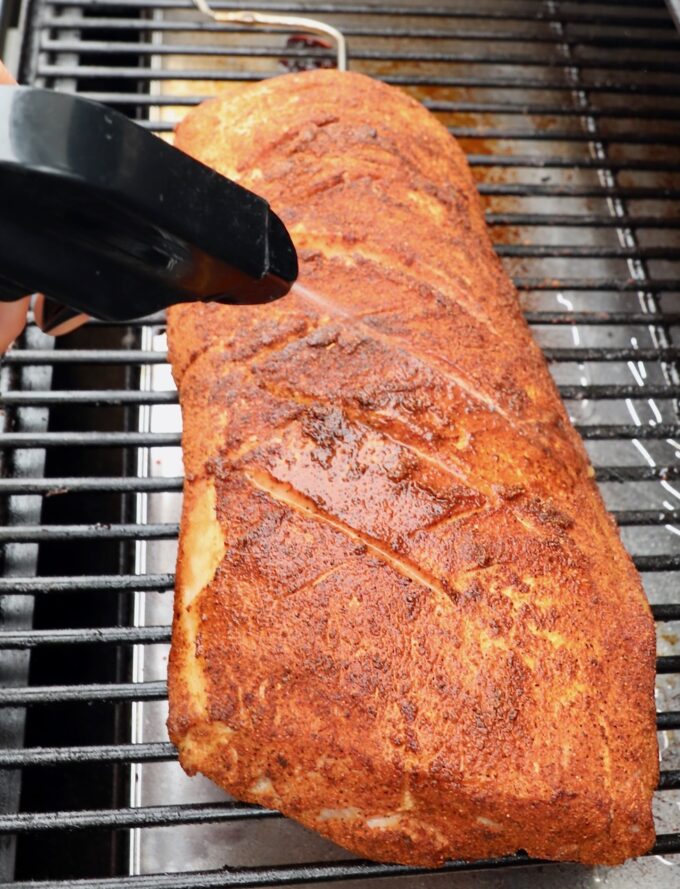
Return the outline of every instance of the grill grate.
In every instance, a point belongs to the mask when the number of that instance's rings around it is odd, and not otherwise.
[[[0,401],[5,413],[0,439],[0,541],[6,552],[0,567],[0,676],[0,877],[12,887],[173,887],[262,886],[399,876],[402,887],[433,883],[422,870],[351,861],[273,813],[201,790],[192,798],[161,727],[166,690],[162,667],[167,645],[179,477],[176,393],[170,388],[160,316],[131,324],[95,323],[53,345],[33,327],[0,368]],[[680,563],[680,430],[677,329],[680,321],[680,41],[663,2],[557,0],[453,0],[437,3],[261,2],[257,9],[317,15],[348,36],[352,68],[404,87],[441,118],[467,151],[500,255],[516,282],[529,320],[551,363],[556,382],[592,457],[596,475],[650,595],[658,632],[657,685],[662,772],[655,810],[659,834],[653,857],[605,873],[610,886],[672,886],[680,848],[680,644],[674,622],[680,620],[677,580]],[[325,62],[329,53],[288,44],[289,35],[202,20],[187,0],[29,0],[25,24],[21,78],[25,82],[70,91],[107,103],[167,138],[179,116],[204,98],[293,67]],[[513,872],[532,863],[520,854],[485,862],[452,862],[443,869],[451,886],[480,887],[473,872],[489,868],[483,886],[521,886]],[[533,869],[535,885],[550,886],[557,871],[565,887],[583,880],[577,867]],[[220,0],[214,9],[248,8],[242,0]]]

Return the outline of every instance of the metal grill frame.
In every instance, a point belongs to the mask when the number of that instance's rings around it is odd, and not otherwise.
[[[644,6],[636,0],[601,0],[593,10],[584,4],[504,0],[493,10],[480,11],[470,0],[424,6],[385,5],[379,11],[386,24],[342,28],[352,38],[401,37],[414,31],[399,24],[406,8],[424,39],[484,42],[491,50],[433,52],[416,58],[433,64],[518,65],[521,76],[470,74],[388,74],[381,79],[396,85],[475,89],[551,91],[566,101],[424,100],[433,112],[451,114],[549,115],[558,118],[561,126],[543,131],[521,127],[449,126],[459,139],[569,142],[596,147],[593,155],[578,159],[530,154],[468,153],[472,168],[561,169],[590,170],[601,178],[591,184],[483,182],[478,189],[484,197],[608,198],[614,211],[585,213],[488,212],[492,233],[504,227],[580,226],[629,232],[630,240],[617,246],[498,244],[498,254],[508,259],[615,259],[627,262],[628,275],[613,277],[514,277],[520,292],[616,292],[643,295],[640,312],[527,311],[528,322],[539,326],[650,324],[661,333],[653,347],[546,347],[547,359],[557,362],[652,362],[668,368],[664,380],[645,387],[644,394],[677,404],[680,385],[674,366],[680,355],[671,335],[680,313],[662,309],[660,297],[680,290],[676,278],[653,275],[648,263],[680,260],[680,246],[643,246],[638,231],[680,228],[680,218],[629,210],[630,201],[652,201],[675,207],[680,198],[680,186],[618,185],[618,172],[677,173],[677,154],[669,160],[609,158],[610,146],[680,146],[679,120],[680,76],[667,61],[645,58],[627,70],[643,79],[616,80],[622,64],[596,55],[574,56],[585,45],[595,52],[677,50],[680,44],[664,5]],[[167,626],[31,629],[30,612],[33,597],[84,591],[100,596],[173,589],[173,574],[34,577],[37,543],[59,540],[161,540],[176,537],[176,524],[47,525],[40,521],[40,499],[60,491],[131,494],[180,491],[181,478],[111,477],[44,478],[42,469],[46,448],[136,448],[178,446],[178,435],[126,431],[78,433],[47,431],[48,409],[57,404],[149,406],[176,403],[176,393],[132,389],[51,391],[51,370],[58,365],[147,367],[165,362],[164,354],[122,345],[120,349],[53,348],[31,327],[24,343],[3,360],[5,379],[0,398],[8,419],[0,437],[3,453],[13,455],[0,479],[0,496],[7,499],[8,521],[0,530],[0,541],[6,548],[0,595],[24,609],[19,624],[0,628],[0,653],[25,653],[39,646],[106,645],[152,645],[170,638]],[[173,124],[146,118],[149,107],[196,105],[201,96],[169,98],[144,92],[152,80],[206,78],[203,70],[165,71],[143,65],[150,56],[186,51],[201,57],[214,48],[97,39],[102,30],[132,34],[144,42],[150,33],[199,30],[186,23],[147,18],[144,11],[190,9],[186,0],[30,0],[25,14],[21,81],[72,90],[82,81],[107,88],[78,90],[130,113],[142,125],[166,133]],[[117,704],[164,699],[165,682],[30,686],[25,681],[0,689],[0,715],[20,713],[14,746],[0,750],[0,782],[8,777],[17,798],[19,769],[95,763],[163,762],[177,756],[169,742],[26,748],[21,745],[21,708],[95,701]],[[247,887],[424,874],[426,870],[343,860],[338,862],[101,879],[7,882],[11,889],[85,887]],[[259,807],[235,803],[0,814],[0,837],[56,830],[117,829],[281,817]],[[672,421],[650,426],[617,423],[576,425],[586,441],[661,440],[680,436],[677,409]],[[600,465],[595,474],[600,482],[639,482],[680,478],[680,465]],[[638,396],[637,385],[560,385],[563,398],[614,400]],[[659,526],[680,521],[679,510],[625,509],[614,512],[619,526]],[[337,3],[258,2],[258,9],[337,17]],[[680,571],[680,553],[637,555],[636,567],[649,572]],[[450,862],[443,872],[536,864],[520,854],[483,862]],[[356,64],[413,61],[413,55],[368,49],[350,54]],[[284,54],[279,46],[257,46],[241,51],[220,47],[220,55],[274,60]],[[592,104],[591,97],[642,97],[653,102],[640,109]],[[659,836],[652,854],[680,854],[680,832]],[[208,80],[260,80],[260,71],[219,69]],[[653,605],[656,621],[680,621],[679,602]],[[541,55],[514,52],[505,45],[519,38],[513,27],[525,29],[520,40],[546,51]],[[680,710],[657,713],[658,730],[680,729]],[[658,674],[680,673],[680,655],[658,657]],[[635,131],[600,133],[603,119],[640,124]],[[216,37],[240,32],[239,27],[202,22],[200,31]],[[680,770],[663,770],[659,789],[680,790]],[[97,324],[130,332],[133,345],[143,324],[163,322],[160,317],[129,325]],[[287,49],[289,59],[324,55],[323,51]],[[342,4],[343,15],[365,14],[363,3]],[[241,0],[213,3],[217,9],[248,8]],[[538,66],[553,68],[549,83],[531,71]],[[81,55],[102,57],[103,65],[80,64]],[[565,98],[582,94],[584,104],[569,105]],[[592,119],[594,130],[569,126]],[[18,569],[12,567],[17,553],[25,558]],[[136,68],[119,59],[142,59]]]

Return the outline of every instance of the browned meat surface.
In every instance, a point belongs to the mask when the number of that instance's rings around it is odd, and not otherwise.
[[[192,305],[170,311],[169,344],[183,411],[186,478],[170,671],[170,733],[187,772],[201,771],[238,798],[278,809],[364,857],[433,866],[449,858],[476,858],[523,850],[540,857],[612,864],[646,851],[654,841],[651,800],[658,776],[654,697],[655,628],[638,576],[601,501],[586,455],[520,312],[517,296],[492,249],[475,187],[462,152],[435,118],[403,93],[358,75],[321,71],[277,78],[191,112],[178,129],[178,146],[268,198],[292,232],[301,257],[301,283],[281,302],[256,309]]]

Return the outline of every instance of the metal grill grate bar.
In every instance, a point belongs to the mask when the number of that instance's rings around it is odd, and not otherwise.
[[[62,540],[75,541],[100,539],[123,540],[152,540],[175,539],[178,534],[178,524],[146,524],[142,526],[129,524],[107,525],[39,525],[13,526],[9,528],[0,528],[0,542],[26,542]],[[633,560],[639,569],[652,571],[669,570],[680,567],[680,555],[655,555],[646,556],[635,556]],[[641,517],[637,511],[631,511],[630,520],[622,524],[657,524],[666,513],[660,512],[651,514],[648,521],[638,521]]]
[[[77,765],[95,763],[165,762],[178,760],[177,752],[173,745],[167,742],[150,742],[134,744],[100,745],[87,747],[24,748],[15,750],[0,749],[0,769],[8,769],[20,767],[49,767],[59,765]],[[663,791],[680,789],[680,770],[661,771],[658,789]]]
[[[496,253],[513,258],[630,258],[641,259],[658,258],[675,259],[672,249],[654,248],[643,249],[573,245],[562,247],[553,247],[549,245],[536,244],[532,245],[496,245]],[[570,325],[586,324],[590,325],[613,324],[629,325],[634,324],[680,324],[680,313],[672,311],[662,313],[632,311],[575,311],[567,313],[550,310],[526,310],[523,315],[530,324],[555,323]],[[124,322],[113,320],[92,319],[87,323],[92,327],[141,327],[153,325],[163,328],[167,322],[162,312],[156,315]],[[91,391],[98,394],[130,390],[67,390],[76,398],[83,392]],[[137,392],[139,397],[156,397],[156,392]],[[11,390],[0,395],[0,400],[12,395]],[[30,395],[15,390],[17,396]],[[29,326],[34,324],[33,318],[29,316]],[[41,394],[36,390],[35,395]]]
[[[138,591],[155,592],[164,592],[174,589],[174,574],[161,574],[159,575],[102,575],[87,577],[55,577],[0,579],[0,595],[38,595],[83,592],[111,592],[122,594]],[[658,512],[651,511],[636,511],[616,512],[612,513],[620,526],[661,525],[680,520],[680,512]],[[657,604],[650,607],[657,620],[680,620],[680,604]],[[0,689],[0,700],[3,693]]]
[[[24,833],[35,830],[44,831],[48,830],[115,829],[134,827],[157,827],[178,824],[201,824],[240,820],[279,818],[283,817],[278,812],[244,804],[213,803],[209,804],[189,804],[174,806],[153,806],[125,809],[22,813],[17,815],[0,816],[0,833]]]
[[[126,493],[149,492],[174,492],[182,490],[183,481],[182,477],[168,478],[108,477],[80,477],[52,478],[30,478],[19,482],[13,479],[0,479],[0,495],[11,494],[25,494],[40,493],[53,495],[80,492],[111,492]]]
[[[10,529],[0,529],[0,542],[32,541],[37,540],[146,539],[155,540],[176,538],[179,525],[172,523],[139,525],[128,524],[106,525],[38,525],[14,526]],[[0,595],[14,594],[18,595],[107,590],[114,585],[120,592],[136,590],[156,591],[167,588],[167,584],[171,583],[173,574],[152,575],[63,577],[0,579]],[[620,526],[645,526],[664,525],[680,521],[680,510],[609,510]],[[668,557],[654,556],[648,558],[659,559]]]
[[[134,43],[121,41],[113,43],[95,40],[51,39],[45,38],[40,47],[48,52],[95,53],[104,57],[110,56],[189,55],[193,57],[212,56],[223,58],[295,58],[333,60],[335,54],[323,49],[252,45],[247,47],[203,44],[172,44]],[[519,53],[494,53],[451,51],[447,52],[367,50],[355,49],[352,55],[353,61],[428,62],[445,64],[520,65],[526,67],[564,68],[566,59],[560,54],[543,55]],[[625,67],[627,71],[643,70],[651,72],[677,74],[677,66],[671,61],[639,60],[629,59]],[[622,67],[620,59],[591,58],[579,56],[578,63],[580,69],[615,70],[620,71]]]
[[[155,540],[176,538],[178,533],[178,525],[174,523],[150,523],[142,526],[133,524],[89,525],[29,525],[0,528],[0,542],[63,540],[78,541],[82,540],[103,539],[125,540],[130,539],[148,539]],[[661,522],[665,516],[675,514],[662,511],[623,511],[624,524],[655,524]],[[658,565],[665,564],[676,557],[671,555],[656,555],[652,556],[636,556],[634,562],[644,570],[662,570]]]
[[[637,34],[623,33],[612,35],[583,32],[574,35],[566,34],[558,35],[544,29],[532,30],[524,26],[518,31],[505,31],[480,28],[474,29],[462,26],[458,29],[394,26],[390,23],[380,27],[360,26],[343,23],[342,30],[346,37],[365,37],[382,39],[435,40],[446,40],[512,43],[534,43],[575,47],[583,46],[618,49],[629,49],[676,50],[679,45],[678,36],[672,32],[666,32],[664,37],[642,33]],[[161,21],[130,18],[111,18],[79,15],[67,12],[61,15],[46,13],[43,23],[46,28],[69,30],[111,30],[197,33],[244,34],[252,33],[248,28],[234,24],[228,24],[206,21]],[[279,34],[283,31],[262,25],[258,30],[263,34]],[[78,8],[78,4],[69,4],[70,8]]]
[[[63,350],[54,352],[25,349],[8,353],[3,360],[7,366],[25,365],[101,364],[124,365],[157,365],[167,363],[167,356],[164,352],[133,350],[127,351],[102,349],[98,350],[80,349]],[[547,347],[543,350],[548,360],[575,361],[619,361],[633,359],[647,361],[676,361],[680,356],[680,347],[653,348],[635,348],[617,347],[609,348],[587,347],[576,348],[556,347]],[[643,286],[638,283],[635,290],[648,290],[647,282]]]
[[[168,742],[150,742],[150,743],[63,747],[25,748],[17,750],[0,749],[0,769],[34,766],[51,766],[69,764],[102,763],[157,762],[177,760],[177,753],[173,745]]]
[[[64,404],[68,403],[73,404],[106,406],[122,404],[139,406],[144,405],[178,404],[176,391],[163,391],[147,392],[124,390],[53,390],[42,392],[32,392],[10,391],[0,396],[0,405],[45,406]],[[590,400],[646,397],[677,398],[680,393],[680,384],[668,383],[648,383],[642,388],[635,384],[625,385],[621,384],[578,386],[559,385],[558,388],[563,398],[588,399]],[[568,316],[556,315],[545,320],[540,314],[534,319],[534,323],[569,324]],[[596,323],[603,325],[611,323],[608,318],[599,318]],[[635,322],[641,324],[653,323],[642,316],[642,320]]]
[[[276,886],[316,882],[426,875],[428,869],[357,861],[341,861],[328,863],[233,869],[226,868],[215,871],[193,871],[189,874],[183,873],[159,874],[129,877],[80,880],[53,880],[7,883],[5,889],[187,889],[187,880],[193,889],[227,889],[232,886],[247,889],[263,886]],[[483,870],[543,863],[520,853],[500,858],[475,861],[446,862],[438,872],[443,874],[467,870]],[[680,851],[680,839],[676,834],[658,835],[650,855],[665,855]]]
[[[146,392],[129,390],[52,390],[41,392],[8,391],[0,395],[0,405],[35,405],[45,406],[68,403],[79,404],[131,405],[168,404],[178,404],[177,394],[175,390]]]
[[[174,574],[138,575],[122,575],[67,576],[58,577],[0,578],[0,595],[16,594],[20,595],[24,594],[78,592],[85,591],[89,592],[114,590],[120,593],[134,591],[163,591],[174,588]]]
[[[572,12],[561,10],[558,15],[542,4],[531,9],[506,11],[497,8],[481,10],[474,4],[454,7],[450,5],[432,6],[419,5],[407,8],[403,6],[386,4],[379,7],[371,7],[364,4],[343,2],[341,7],[333,3],[318,3],[296,2],[274,3],[258,0],[258,11],[281,11],[311,15],[336,15],[341,11],[343,15],[377,15],[398,18],[403,15],[412,18],[457,18],[524,22],[528,21],[564,24],[603,24],[611,26],[636,27],[652,26],[673,34],[673,25],[665,9],[652,10],[641,6],[645,14],[630,15],[628,10],[611,14],[603,12]],[[99,0],[97,8],[141,9],[145,11],[167,9],[183,9],[195,12],[195,7],[187,0],[108,0]],[[214,10],[239,10],[251,8],[247,3],[217,0],[211,5]],[[66,6],[72,8],[87,5],[69,0],[52,0],[55,7]]]
[[[36,493],[53,494],[92,492],[116,492],[125,493],[148,492],[178,492],[182,490],[183,481],[181,477],[170,478],[100,477],[84,478],[72,477],[68,478],[27,479],[20,483],[12,479],[0,479],[0,494],[23,494],[27,495]],[[648,481],[662,479],[672,479],[680,477],[680,465],[665,466],[595,466],[596,478],[599,482],[611,481]]]
[[[599,312],[583,312],[575,311],[566,313],[562,311],[526,311],[525,318],[531,325],[550,324],[578,326],[583,325],[642,325],[647,326],[651,324],[675,324],[680,323],[680,315],[672,312],[665,314],[660,313],[618,312],[603,311]]]
[[[680,324],[680,313],[672,311],[665,313],[632,311],[575,311],[567,313],[553,310],[526,310],[523,315],[530,324],[556,323],[574,326],[582,324],[595,325],[610,324],[614,325],[653,324]],[[608,247],[584,247],[580,245],[553,248],[549,245],[525,245],[515,249],[515,245],[496,245],[496,252],[510,258],[619,258],[623,259],[674,258],[670,250],[666,252],[663,248],[650,248],[646,251],[626,248]],[[154,325],[163,328],[166,323],[165,317],[159,314],[148,318],[125,321],[92,319],[87,323],[92,327],[120,327],[133,328]],[[99,389],[95,390],[66,390],[75,397],[89,391],[98,395],[130,390]],[[10,390],[0,395],[0,399],[17,396],[30,397],[29,393]],[[156,397],[158,392],[137,392],[140,397]],[[29,318],[29,325],[34,325],[33,319]],[[37,396],[41,393],[36,390],[32,395]],[[45,393],[50,398],[50,390]]]
[[[288,885],[292,883],[324,882],[352,879],[362,879],[427,874],[426,869],[404,868],[394,865],[380,865],[367,862],[340,862],[335,864],[305,865],[291,867],[224,869],[217,871],[193,871],[189,874],[192,889],[226,889],[237,886],[247,889],[251,887]],[[129,877],[86,880],[69,880],[6,883],[6,889],[187,889],[187,874],[176,873]],[[454,862],[445,865],[439,870],[443,873],[467,870],[520,866],[536,863],[524,856],[519,855],[476,862]]]
[[[117,829],[133,827],[166,826],[174,824],[193,824],[212,823],[233,820],[275,818],[283,817],[277,812],[253,806],[234,804],[197,804],[178,806],[160,806],[120,809],[63,812],[29,813],[0,816],[0,833],[24,833],[36,830],[64,830],[100,828]]]
[[[503,103],[484,101],[460,101],[426,100],[422,104],[433,112],[518,115],[523,117],[527,115],[582,118],[582,110],[563,105],[509,102]],[[189,96],[177,95],[152,95],[112,92],[82,91],[80,95],[94,101],[122,106],[134,106],[138,108],[176,106],[192,107],[213,97],[209,94],[201,95],[193,94]],[[642,120],[664,120],[675,121],[678,113],[671,108],[661,106],[654,108],[623,108],[615,106],[607,107],[590,108],[589,115],[598,118],[626,119],[631,121]],[[72,27],[84,28],[93,20],[85,19],[73,23]],[[151,22],[136,22],[132,19],[130,24],[147,25],[150,29],[157,30]],[[612,222],[618,222],[618,218],[606,216]]]
[[[255,71],[235,71],[211,69],[152,70],[143,68],[84,65],[74,66],[43,63],[37,67],[38,76],[54,78],[58,77],[79,78],[90,80],[105,79],[133,80],[137,83],[168,80],[189,80],[223,82],[257,82],[275,75],[269,72]],[[573,92],[573,86],[565,80],[546,81],[540,78],[489,76],[439,76],[414,74],[378,77],[385,83],[397,86],[426,86],[484,88],[504,88],[546,91]],[[595,93],[620,94],[642,96],[665,96],[677,98],[680,94],[680,84],[626,82],[614,79],[610,81],[595,81],[588,85],[588,90]],[[588,141],[582,136],[581,141]]]
[[[585,214],[557,214],[510,212],[499,213],[495,212],[487,212],[486,217],[487,224],[493,227],[500,226],[538,226],[542,227],[563,226],[580,228],[585,227],[625,228],[632,229],[642,228],[667,229],[672,230],[680,228],[680,218],[659,218],[659,216],[627,215],[616,217],[609,215]]]
[[[563,105],[546,103],[524,102],[519,103],[509,99],[507,104],[495,102],[483,99],[472,101],[436,100],[425,100],[421,103],[434,113],[468,113],[514,115],[552,116],[580,120],[582,113],[579,109]],[[89,90],[79,93],[85,98],[105,103],[124,106],[128,105],[141,108],[148,107],[183,106],[192,107],[213,97],[211,94],[167,95],[131,94],[131,93]],[[674,109],[661,105],[655,107],[625,108],[616,105],[608,106],[602,105],[594,108],[588,113],[595,118],[607,118],[630,121],[642,120],[675,121],[677,115]],[[85,18],[80,25],[84,27],[93,20]]]
[[[139,701],[162,700],[167,699],[167,684],[158,680],[137,683],[70,685],[71,686],[50,686],[0,689],[0,707],[30,706],[37,705],[56,705],[64,703],[90,703],[94,701],[105,703],[113,703]],[[670,730],[680,728],[680,711],[657,712],[657,730]],[[676,614],[675,620],[680,618],[680,614]]]
[[[539,244],[521,245],[523,244],[509,245],[499,244],[494,246],[496,253],[503,257],[542,258],[622,258],[651,259],[680,259],[680,249],[672,247],[623,247],[615,246],[575,245],[559,246]],[[584,313],[583,322],[591,324],[591,319],[598,316]],[[631,318],[621,313],[621,323],[630,322]],[[659,321],[665,317],[668,321],[668,316],[659,316]],[[646,320],[649,321],[651,315],[646,315]]]
[[[167,355],[161,352],[134,350],[102,349],[65,349],[55,351],[22,349],[8,352],[3,358],[3,362],[8,366],[19,365],[52,365],[75,364],[117,364],[132,365],[136,364],[155,365],[167,363]]]
[[[138,644],[145,645],[169,642],[171,628],[167,626],[153,626],[133,627],[119,627],[58,629],[14,631],[0,630],[0,650],[33,648],[44,645],[109,644]],[[677,570],[680,566],[680,555],[674,556],[651,556],[634,559],[636,566],[641,567],[641,563],[645,564],[644,570]],[[657,673],[680,673],[680,656],[662,656],[657,659]]]
[[[42,645],[110,644],[152,644],[170,641],[170,626],[155,626],[135,627],[124,626],[66,629],[55,629],[15,631],[7,630],[0,631],[0,650],[33,648]]]
[[[138,683],[98,684],[59,686],[35,686],[23,688],[0,688],[0,707],[17,706],[28,706],[36,704],[57,704],[75,702],[87,703],[94,702],[114,703],[147,700],[163,700],[167,698],[167,685],[164,681]]]
[[[8,448],[34,448],[74,446],[86,447],[178,447],[181,442],[181,433],[95,432],[91,433],[79,432],[56,432],[52,433],[0,433],[0,447]],[[677,429],[673,424],[660,424],[653,426],[642,426],[627,424],[600,425],[573,424],[584,440],[646,439],[656,439],[665,440],[677,434]],[[0,528],[0,540],[19,539],[6,537]],[[637,392],[642,396],[644,392],[638,388]],[[631,356],[639,360],[639,354]]]

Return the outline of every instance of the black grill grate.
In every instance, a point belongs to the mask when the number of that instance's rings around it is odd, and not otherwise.
[[[590,450],[598,479],[648,589],[658,627],[659,728],[663,751],[656,856],[680,854],[680,816],[672,813],[680,788],[680,649],[674,623],[680,620],[677,580],[680,563],[680,435],[677,331],[680,318],[680,40],[663,3],[511,0],[453,0],[435,5],[413,0],[388,4],[334,2],[259,2],[256,8],[314,14],[341,28],[349,40],[351,67],[404,87],[438,115],[467,150],[495,239],[576,423]],[[164,385],[147,385],[150,373],[164,368],[165,354],[150,337],[163,329],[159,317],[128,325],[96,323],[53,346],[34,329],[2,363],[0,393],[5,418],[0,437],[0,542],[5,548],[0,596],[4,624],[0,630],[0,837],[9,838],[0,873],[12,886],[99,887],[262,886],[423,874],[419,870],[343,860],[275,862],[262,858],[211,871],[185,864],[185,873],[130,875],[130,850],[146,830],[190,830],[192,825],[228,823],[245,832],[281,817],[257,807],[227,802],[176,802],[170,790],[159,804],[132,804],[134,783],[144,775],[131,764],[172,763],[176,752],[162,736],[136,742],[131,727],[143,707],[163,706],[166,683],[139,670],[139,652],[163,651],[169,627],[139,620],[140,596],[169,597],[173,582],[170,563],[141,558],[176,538],[177,524],[147,507],[181,491],[179,475],[148,472],[153,456],[178,448],[176,428],[157,430],[148,417],[176,408],[176,393]],[[282,72],[286,65],[323,63],[329,53],[287,45],[287,35],[204,21],[187,0],[29,0],[20,73],[24,82],[81,93],[112,105],[158,133],[168,133],[185,109],[217,91]],[[521,854],[487,862],[452,862],[446,872],[527,866]],[[609,877],[617,887],[634,884],[625,868]],[[248,3],[220,0],[216,9],[248,8]],[[649,870],[648,885],[662,885]]]

